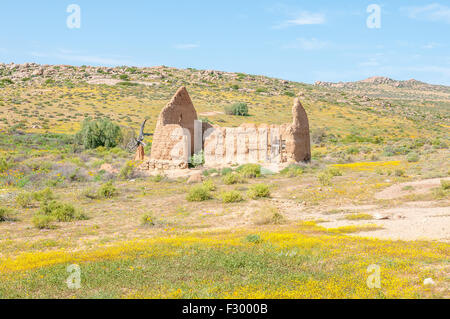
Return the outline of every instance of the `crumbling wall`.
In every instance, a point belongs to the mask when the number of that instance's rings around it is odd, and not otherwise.
[[[189,95],[185,87],[181,87],[176,93],[171,100],[161,112],[158,119],[153,139],[150,160],[155,163],[159,162],[164,163],[173,161],[178,165],[187,166],[188,160],[194,149],[194,121],[197,120],[197,114]],[[184,153],[181,156],[180,154],[182,148]],[[182,165],[183,161],[187,165]]]
[[[311,159],[311,151],[310,140],[309,123],[308,118],[306,112],[298,98],[295,98],[294,105],[292,110],[293,118],[293,122],[288,128],[286,134],[286,150],[287,162],[309,162]]]
[[[143,163],[143,169],[160,169],[187,168],[190,156],[195,152],[204,150],[205,165],[210,167],[234,164],[257,163],[289,163],[310,161],[311,157],[309,126],[308,118],[305,110],[297,98],[292,109],[293,120],[291,124],[276,125],[260,124],[244,124],[236,128],[213,126],[207,123],[198,123],[197,114],[187,91],[185,87],[181,87],[160,114],[157,123],[153,141],[150,159]],[[199,139],[199,143],[194,143],[195,138]]]

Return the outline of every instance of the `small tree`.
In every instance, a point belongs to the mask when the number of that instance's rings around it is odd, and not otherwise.
[[[249,115],[248,111],[248,107],[246,103],[235,103],[230,106],[226,106],[225,109],[225,113],[229,115],[243,116],[247,116]]]
[[[101,146],[106,147],[115,147],[120,143],[122,139],[122,135],[121,128],[116,124],[107,119],[92,120],[91,118],[88,118],[83,121],[81,130],[77,133],[75,138],[78,143],[83,145],[86,149],[93,149]]]

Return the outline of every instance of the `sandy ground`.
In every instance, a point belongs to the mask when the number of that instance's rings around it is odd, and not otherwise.
[[[398,207],[385,209],[372,208],[367,210],[362,207],[355,206],[355,212],[360,212],[369,214],[375,217],[375,220],[367,220],[351,221],[343,219],[347,213],[332,215],[317,214],[316,218],[320,218],[330,221],[320,224],[325,227],[337,227],[349,225],[358,225],[372,223],[383,226],[383,229],[367,232],[360,232],[354,235],[387,239],[402,240],[434,240],[450,242],[450,211],[449,207],[432,207],[432,202],[428,202],[425,206],[421,203],[411,202]]]
[[[220,115],[224,114],[224,112],[214,111],[210,111],[212,112],[205,112],[198,114],[201,116],[211,116]]]
[[[383,229],[367,232],[361,232],[354,234],[357,236],[362,236],[386,239],[401,240],[435,240],[445,242],[450,242],[450,207],[448,201],[423,201],[405,202],[400,205],[395,207],[381,208],[376,205],[371,205],[340,207],[322,207],[315,211],[308,211],[299,205],[291,202],[273,200],[276,204],[283,212],[286,217],[291,220],[323,220],[327,221],[319,224],[327,228],[351,225],[359,225],[371,223],[383,226]],[[374,195],[376,199],[393,199],[414,193],[415,194],[423,194],[428,192],[435,188],[440,186],[441,178],[418,181],[398,184],[396,184]],[[373,215],[373,220],[346,220],[345,216],[354,213],[363,213]],[[337,209],[342,211],[336,214],[331,214],[327,213],[332,209]],[[406,186],[412,186],[413,188],[408,188],[404,190]]]

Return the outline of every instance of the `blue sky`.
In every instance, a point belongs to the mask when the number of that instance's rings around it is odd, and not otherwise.
[[[413,78],[431,83],[450,85],[450,1],[397,0],[383,1],[348,0],[344,1],[307,1],[229,0],[225,1],[201,0],[156,1],[52,0],[31,1],[15,0],[2,3],[0,11],[0,61],[6,63],[34,62],[43,64],[152,66],[163,65],[185,68],[190,67],[257,74],[310,83],[317,81],[354,81],[373,76],[386,76],[402,80]],[[67,28],[67,6],[77,4],[81,9],[81,28]],[[366,21],[370,14],[366,10],[372,3],[381,7],[381,28],[367,28]]]

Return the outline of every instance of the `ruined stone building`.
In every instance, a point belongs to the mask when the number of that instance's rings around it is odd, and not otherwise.
[[[239,127],[231,128],[212,125],[198,121],[196,110],[185,87],[181,87],[162,111],[159,116],[154,134],[150,158],[146,158],[141,167],[145,169],[180,169],[187,168],[192,155],[203,151],[206,167],[215,167],[228,166],[234,164],[256,163],[267,164],[284,164],[310,161],[311,157],[309,127],[308,118],[305,110],[297,98],[292,109],[293,117],[292,123],[280,125],[256,124],[243,124]]]

